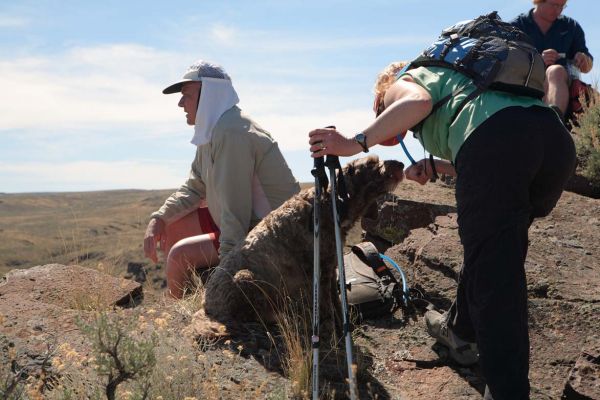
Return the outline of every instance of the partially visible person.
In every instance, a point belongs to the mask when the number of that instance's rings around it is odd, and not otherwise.
[[[182,79],[163,90],[163,94],[182,93],[178,104],[186,114],[187,124],[194,126],[194,135],[191,141],[197,148],[188,180],[166,200],[162,207],[151,215],[144,238],[144,251],[146,256],[157,262],[157,242],[163,250],[167,249],[166,272],[168,290],[172,297],[181,299],[195,269],[214,267],[239,242],[245,238],[249,230],[271,211],[299,191],[299,184],[293,176],[277,144],[268,132],[241,111],[237,104],[239,100],[229,76],[221,66],[204,61],[198,61],[188,68]],[[170,226],[174,226],[171,239],[167,234]]]
[[[542,54],[546,67],[546,95],[543,101],[550,105],[564,117],[567,111],[569,102],[569,89],[571,81],[571,77],[568,69],[574,67],[583,73],[589,72],[593,66],[593,58],[586,45],[585,34],[579,23],[573,19],[561,14],[567,6],[567,0],[533,0],[534,8],[529,11],[518,16],[511,23],[530,36],[537,50]]]
[[[456,298],[450,310],[442,314],[432,310],[424,315],[429,334],[449,349],[451,357],[459,364],[468,365],[478,362],[487,385],[484,400],[529,400],[529,347],[527,305],[527,289],[524,266],[528,245],[528,229],[534,218],[546,216],[555,206],[575,166],[575,148],[569,133],[554,112],[539,99],[491,90],[484,91],[460,108],[463,100],[477,88],[468,77],[448,68],[438,67],[419,67],[400,73],[401,63],[388,67],[380,76],[376,88],[376,120],[355,136],[347,137],[334,129],[315,129],[309,133],[310,150],[315,158],[327,155],[350,156],[369,149],[422,122],[418,137],[426,150],[442,160],[423,159],[405,170],[406,178],[424,185],[433,175],[433,167],[440,173],[457,176],[456,193],[459,233],[464,250],[464,263],[459,276]],[[433,105],[450,95],[450,100],[432,112]]]

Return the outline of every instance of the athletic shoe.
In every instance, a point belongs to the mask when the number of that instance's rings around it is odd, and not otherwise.
[[[430,310],[425,313],[425,317],[428,333],[442,345],[448,348],[451,357],[454,361],[463,366],[469,366],[478,362],[478,351],[476,343],[467,342],[456,336],[448,325],[447,317],[447,313],[442,314],[434,310]]]

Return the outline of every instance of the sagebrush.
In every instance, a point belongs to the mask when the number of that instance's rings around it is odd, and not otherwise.
[[[584,112],[577,117],[577,126],[573,130],[577,152],[578,164],[578,170],[580,174],[590,180],[591,184],[596,187],[600,187],[600,95],[597,90],[594,90],[590,98],[590,102],[582,101]]]

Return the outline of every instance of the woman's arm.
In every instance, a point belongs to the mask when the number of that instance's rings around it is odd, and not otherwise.
[[[431,166],[431,162],[429,158],[421,160],[415,164],[408,167],[405,171],[405,175],[406,179],[412,180],[424,185],[433,177],[433,170]],[[447,175],[456,176],[456,171],[453,165],[449,161],[437,159],[434,159],[435,167],[437,173]]]
[[[428,116],[431,111],[432,105],[431,97],[425,89],[406,77],[397,81],[387,90],[384,100],[386,107],[385,111],[368,127],[363,132],[367,138],[367,146],[371,147],[393,137],[399,133],[406,131]],[[309,132],[309,139],[310,149],[313,157],[321,157],[328,154],[343,156],[350,156],[359,153],[362,149],[361,145],[354,141],[353,137],[347,138],[335,129],[317,129]]]

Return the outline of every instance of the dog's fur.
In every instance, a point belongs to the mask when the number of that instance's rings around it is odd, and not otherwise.
[[[217,336],[225,331],[211,326],[205,315],[228,326],[246,321],[273,322],[285,301],[302,299],[307,307],[311,300],[311,289],[313,273],[313,205],[316,189],[310,188],[300,192],[264,218],[248,235],[246,239],[232,250],[222,261],[209,278],[205,288],[204,312],[195,317],[193,332],[206,336],[209,330]],[[376,155],[349,162],[343,169],[346,187],[349,197],[345,212],[340,217],[342,242],[347,232],[361,216],[369,210],[379,196],[394,189],[403,177],[403,164],[396,161],[380,162]],[[340,302],[337,294],[335,237],[331,203],[330,189],[321,198],[320,239],[320,263],[321,267],[320,314],[323,331],[339,328]]]

